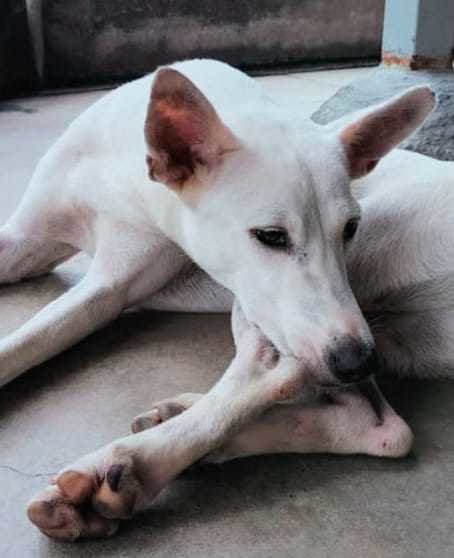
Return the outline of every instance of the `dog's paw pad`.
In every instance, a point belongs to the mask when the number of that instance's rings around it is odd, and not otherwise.
[[[72,503],[76,505],[80,504],[87,500],[90,497],[94,490],[94,484],[92,478],[88,475],[78,471],[68,470],[59,475],[55,482],[66,497]]]
[[[66,541],[73,541],[79,538],[102,538],[112,536],[118,529],[118,521],[110,520],[100,516],[90,509],[80,510],[65,496],[59,487],[54,485],[48,487],[34,497],[27,507],[27,514],[31,522],[37,526],[43,534],[51,538]]]
[[[98,513],[105,518],[128,519],[133,515],[137,499],[142,495],[143,491],[142,487],[137,477],[133,459],[124,459],[113,462],[108,469],[103,480],[97,488],[91,500],[92,507]]]

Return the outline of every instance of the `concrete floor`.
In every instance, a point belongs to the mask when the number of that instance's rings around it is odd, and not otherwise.
[[[228,363],[233,351],[228,317],[129,313],[57,358],[33,370],[0,391],[0,484],[3,504],[0,508],[0,556],[16,558],[37,557],[209,557],[284,557],[451,558],[454,554],[454,384],[443,382],[401,382],[386,392],[399,412],[411,423],[417,437],[414,452],[406,459],[392,461],[360,457],[286,455],[254,458],[188,472],[176,480],[157,500],[152,510],[125,524],[114,539],[73,544],[56,543],[45,538],[28,521],[24,513],[27,500],[48,482],[50,475],[72,460],[128,432],[130,418],[150,407],[152,401],[185,391],[206,391]],[[72,119],[103,93],[94,92],[19,100],[0,105],[0,223],[5,220],[17,204],[39,157]],[[75,281],[85,265],[81,258],[62,267],[58,274],[0,289],[0,337],[6,335]],[[278,96],[300,101],[302,111],[309,115],[330,95],[354,78],[366,75],[369,70],[361,69],[262,78],[262,83]]]

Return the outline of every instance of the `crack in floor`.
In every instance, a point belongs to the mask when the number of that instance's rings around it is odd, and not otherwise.
[[[12,466],[6,465],[0,465],[0,469],[6,470],[19,474],[28,478],[35,478],[53,476],[57,474],[57,472],[32,473],[28,473]]]

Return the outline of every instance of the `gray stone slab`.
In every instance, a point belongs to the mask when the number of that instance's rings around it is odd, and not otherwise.
[[[406,89],[423,84],[431,85],[437,96],[437,107],[420,128],[409,138],[402,143],[401,147],[443,160],[454,160],[454,72],[433,72],[384,69],[380,67],[374,70],[364,78],[355,81],[339,90],[336,94],[326,101],[322,105],[312,116],[313,121],[322,124],[326,124],[349,113],[386,100]]]

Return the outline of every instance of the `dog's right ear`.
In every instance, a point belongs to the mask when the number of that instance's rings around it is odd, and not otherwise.
[[[372,170],[379,161],[383,157],[420,126],[425,119],[435,106],[435,95],[428,86],[420,86],[409,90],[385,103],[362,112],[349,124],[341,127],[336,122],[332,124],[340,129],[339,137],[345,153],[348,174],[354,179],[363,176]]]
[[[196,184],[220,161],[225,153],[236,149],[237,143],[232,133],[222,122],[211,103],[191,81],[175,69],[163,68],[157,72],[153,82],[145,125],[145,137],[148,149],[147,162],[150,179],[160,182],[181,193],[187,183]]]

